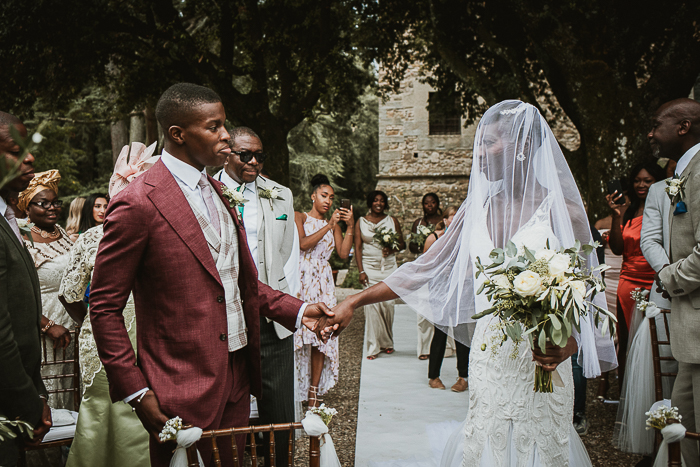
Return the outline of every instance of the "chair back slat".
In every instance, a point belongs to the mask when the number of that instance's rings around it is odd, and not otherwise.
[[[79,344],[78,340],[79,332],[79,327],[77,327],[68,331],[72,341],[69,345],[73,348],[73,357],[69,359],[66,355],[66,351],[68,347],[60,349],[54,349],[51,359],[48,352],[49,346],[53,347],[53,343],[48,335],[44,334],[41,340],[43,359],[41,367],[60,365],[71,365],[71,372],[42,376],[42,380],[46,381],[53,380],[70,380],[70,388],[59,388],[48,390],[48,394],[60,394],[69,392],[73,393],[74,410],[77,411],[79,406],[81,396],[80,385]]]
[[[253,466],[257,466],[257,446],[255,437],[255,433],[253,430],[250,434],[251,444],[250,442],[251,450],[252,464]]]
[[[220,457],[219,450],[216,440],[216,437],[211,437],[212,449],[213,465],[216,467],[220,467],[221,465],[221,461]]]
[[[240,467],[241,463],[241,460],[239,459],[238,446],[237,448],[236,435],[233,433],[231,433],[231,440],[233,453],[233,457],[234,467]]]
[[[294,434],[294,430],[290,430],[289,432],[288,447],[288,465],[293,465],[293,460]]]
[[[275,438],[274,433],[275,432],[271,431],[269,437],[269,448],[270,466],[272,467],[276,467],[275,448]]]

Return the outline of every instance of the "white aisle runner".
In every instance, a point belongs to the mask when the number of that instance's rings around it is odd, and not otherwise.
[[[416,353],[416,314],[406,305],[397,305],[393,330],[396,351],[392,355],[380,354],[379,358],[369,362],[363,354],[359,400],[355,463],[356,467],[368,467],[372,463],[413,458],[426,460],[430,455],[431,444],[425,429],[428,425],[453,420],[462,422],[466,416],[468,405],[468,391],[456,394],[449,389],[457,379],[456,357],[444,359],[440,376],[447,390],[430,389],[428,385],[428,361],[418,361]]]

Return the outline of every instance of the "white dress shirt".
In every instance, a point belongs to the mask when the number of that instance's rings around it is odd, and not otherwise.
[[[5,214],[7,207],[8,206],[6,201],[0,196],[0,217],[1,215],[4,219],[5,218]]]
[[[258,196],[256,182],[245,183],[245,187],[240,191],[248,202],[244,204],[243,211],[243,222],[245,227],[246,235],[250,251],[257,268],[258,266],[258,207]],[[222,170],[213,177],[220,181],[225,185],[232,190],[237,190],[242,185],[237,182],[222,169]]]
[[[684,154],[678,161],[675,170],[675,174],[680,177],[680,176],[691,161],[694,156],[700,151],[700,143],[699,143],[687,150]]]

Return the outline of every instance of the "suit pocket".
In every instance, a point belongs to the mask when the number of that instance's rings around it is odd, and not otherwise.
[[[289,291],[288,282],[287,284],[286,277],[284,277],[278,280],[278,290],[288,293]]]
[[[693,294],[689,294],[690,301],[694,309],[700,309],[700,293],[696,292],[691,293]]]

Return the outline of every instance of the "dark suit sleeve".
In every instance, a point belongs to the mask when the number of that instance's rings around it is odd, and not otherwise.
[[[46,390],[39,374],[40,365],[36,365],[36,375],[28,375],[25,369],[14,334],[10,312],[10,290],[8,290],[8,264],[7,251],[0,237],[0,413],[12,420],[19,419],[36,426],[42,417],[43,403],[36,388]]]
[[[104,236],[100,243],[96,259],[91,286],[90,301],[90,317],[98,353],[106,371],[110,384],[110,391],[113,401],[119,401],[148,386],[145,377],[136,365],[136,357],[129,339],[122,313],[133,287],[140,263],[148,242],[148,231],[149,221],[133,193],[126,191],[111,201],[104,225]]]
[[[291,331],[295,331],[298,313],[304,302],[293,297],[287,294],[273,289],[262,282],[258,281],[258,291],[260,299],[259,310],[260,314],[280,324]]]

